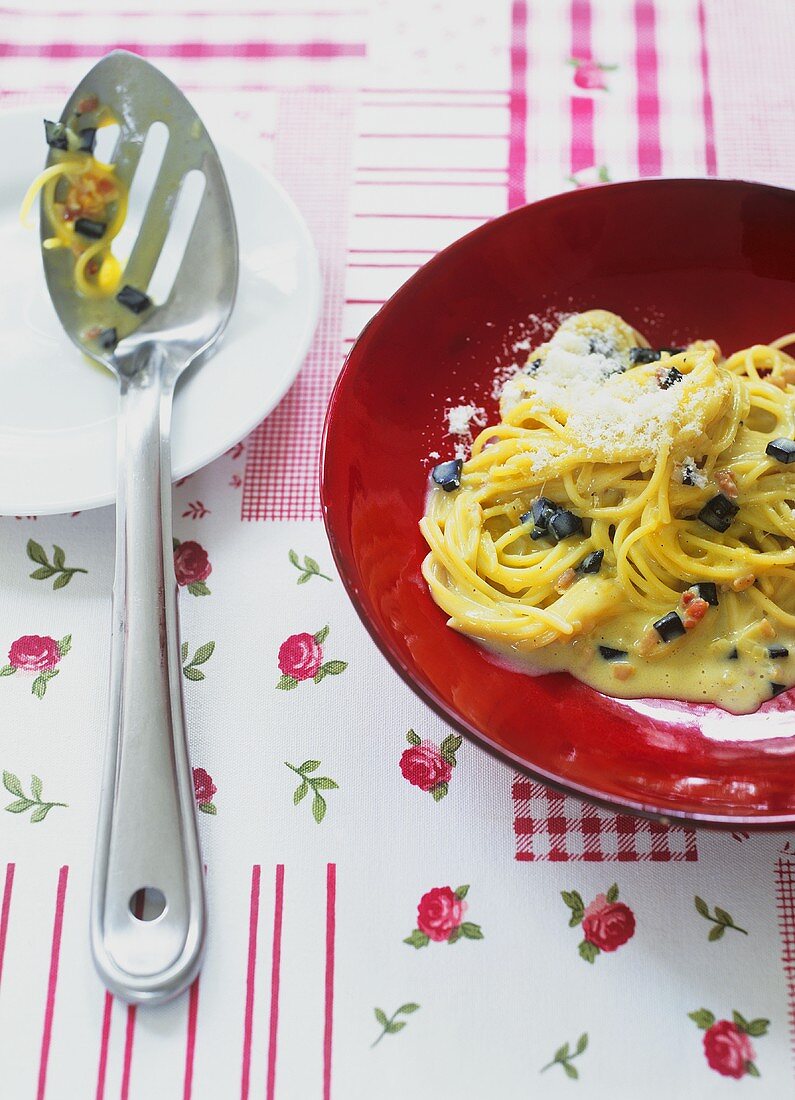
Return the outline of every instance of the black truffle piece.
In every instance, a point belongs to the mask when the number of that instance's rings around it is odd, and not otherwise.
[[[580,517],[569,511],[564,509],[559,509],[550,518],[548,522],[549,531],[557,542],[582,531],[582,521]]]
[[[79,143],[78,150],[82,152],[93,153],[97,132],[96,128],[86,127],[78,132]]]
[[[626,658],[628,655],[627,651],[599,644],[598,649],[603,659],[607,661],[614,661]]]
[[[765,453],[769,456],[784,464],[789,464],[795,461],[795,441],[785,438],[778,438],[767,444]]]
[[[682,636],[686,633],[684,625],[677,612],[671,611],[658,620],[653,623],[653,626],[662,640],[667,643],[677,638]]]
[[[460,487],[461,476],[463,464],[462,459],[456,459],[443,462],[436,466],[432,472],[432,480],[446,492],[450,492]]]
[[[74,224],[75,232],[90,239],[97,240],[101,239],[104,235],[107,227],[106,223],[85,217],[77,218]]]
[[[63,123],[44,120],[45,134],[46,142],[52,149],[68,150],[68,137],[67,128]]]
[[[718,606],[719,603],[716,584],[712,582],[700,582],[692,586],[699,598],[704,599],[710,606]]]
[[[659,351],[649,348],[636,347],[629,350],[629,360],[632,365],[645,365],[659,360],[661,356]]]
[[[734,517],[739,510],[739,505],[722,493],[719,493],[708,501],[698,514],[698,519],[717,532],[725,532],[729,527]]]
[[[684,375],[675,367],[671,367],[658,379],[658,384],[661,389],[666,390],[683,379]]]
[[[585,574],[598,574],[602,565],[604,554],[604,550],[596,550],[586,555],[576,568],[576,571]]]
[[[116,296],[118,302],[135,314],[140,314],[153,305],[151,300],[144,292],[126,284]]]

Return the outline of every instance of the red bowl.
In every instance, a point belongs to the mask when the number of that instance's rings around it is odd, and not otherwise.
[[[601,307],[620,314],[646,334],[653,345],[680,344],[698,336],[715,338],[726,352],[795,330],[795,192],[746,182],[713,180],[649,180],[578,190],[526,206],[476,229],[429,261],[384,306],[363,331],[349,355],[332,396],[325,427],[321,482],[324,517],[337,567],[363,621],[389,661],[446,718],[551,783],[622,808],[698,822],[774,826],[795,823],[795,690],[766,703],[756,715],[737,717],[711,706],[656,700],[625,701],[608,698],[563,673],[533,677],[495,665],[476,644],[448,628],[419,571],[427,549],[418,529],[434,450],[444,457],[453,451],[444,416],[446,407],[472,402],[497,419],[497,402],[492,395],[495,373],[516,361],[515,343],[521,336],[538,343],[554,314]]]

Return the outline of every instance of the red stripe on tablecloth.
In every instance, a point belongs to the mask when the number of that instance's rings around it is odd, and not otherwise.
[[[360,90],[365,94],[426,94],[497,95],[506,96],[505,89],[490,89],[476,88],[472,89],[454,88],[407,88],[365,87]]]
[[[635,56],[637,84],[636,108],[638,123],[638,144],[637,149],[638,169],[641,176],[660,176],[662,169],[662,151],[660,137],[660,103],[658,83],[658,59],[656,43],[656,18],[653,0],[636,0],[634,11],[636,42]]]
[[[1,982],[8,927],[15,869],[15,863],[7,863],[2,902],[0,910],[0,982]]]
[[[360,17],[367,14],[366,10],[315,11],[261,10],[225,11],[221,14],[226,18],[278,17],[283,16],[292,18],[351,17]],[[29,16],[43,16],[50,20],[54,18],[71,20],[78,17],[96,18],[97,10],[86,10],[58,11],[48,10],[37,11],[32,8],[16,8],[0,7],[0,15]],[[162,17],[163,11],[124,10],[120,11],[103,9],[102,14],[104,18],[112,17],[121,18],[141,18]],[[195,11],[179,12],[180,18],[188,19],[195,18],[218,18],[220,12],[216,9]]]
[[[570,159],[572,174],[593,166],[595,162],[594,129],[594,99],[574,93],[571,99],[570,116],[571,120]],[[579,60],[592,60],[591,33],[591,9],[590,0],[572,0],[570,17],[571,21],[571,39],[572,57]]]
[[[279,1000],[284,882],[284,865],[280,864],[276,866],[275,879],[274,912],[271,976],[271,987],[268,1054],[266,1093],[266,1100],[274,1100],[275,1092],[278,1034]]]
[[[510,76],[510,89],[509,106],[510,126],[508,160],[508,210],[526,203],[526,138],[527,116],[527,35],[528,12],[526,0],[513,0],[511,11]]]
[[[123,1056],[122,1077],[120,1091],[120,1100],[128,1100],[131,1074],[131,1070],[137,1013],[136,1005],[128,1005],[126,1015],[125,1038]],[[143,917],[145,901],[145,891],[140,890],[135,900],[134,915],[140,921]]]
[[[434,166],[418,166],[414,167],[408,166],[367,166],[357,165],[356,172],[374,171],[381,172],[433,172],[456,173],[461,172],[484,173],[498,173],[502,175],[506,175],[506,169],[501,167],[488,167]]]
[[[367,269],[375,268],[386,269],[408,269],[415,270],[422,265],[415,263],[370,263],[348,262],[348,268]]]
[[[404,248],[400,249],[390,248],[350,248],[347,250],[349,254],[405,254],[428,255],[435,255],[437,250],[425,249],[418,249]]]
[[[699,0],[698,9],[698,22],[700,38],[700,64],[703,88],[702,97],[702,103],[705,131],[705,162],[707,174],[712,175],[717,174],[717,163],[715,142],[713,105],[710,82],[709,65],[706,31],[706,14],[703,0]]]
[[[43,1100],[45,1094],[48,1063],[52,1031],[58,975],[64,908],[68,876],[68,866],[61,866],[59,873],[56,896],[50,956],[50,964],[42,1036],[36,1100]]]
[[[368,132],[359,134],[359,138],[374,139],[401,139],[422,140],[426,139],[443,140],[449,139],[472,140],[506,140],[509,135],[497,133],[459,133],[455,132],[439,133],[426,133]]]
[[[246,995],[244,1017],[244,1034],[241,1075],[241,1100],[246,1100],[249,1094],[254,998],[254,988],[256,969],[259,904],[261,869],[260,865],[254,865],[252,869],[250,897],[248,954],[246,980]]]
[[[361,107],[372,108],[402,109],[407,107],[465,109],[473,108],[502,110],[505,104],[497,100],[480,101],[464,100],[451,101],[439,100],[401,100],[390,99],[386,100],[362,100]]]
[[[423,187],[435,186],[472,188],[473,187],[503,187],[502,180],[413,180],[399,179],[395,180],[387,179],[374,180],[370,179],[357,181],[356,187],[366,186],[391,187],[400,186]]]
[[[325,1004],[323,1050],[323,1100],[330,1100],[331,1094],[333,1011],[335,959],[336,886],[336,864],[328,863],[327,868],[326,926]]]
[[[95,1100],[104,1100],[105,1084],[107,1068],[110,1034],[112,1017],[113,995],[109,992],[105,992],[99,1060],[97,1075],[97,1084],[95,1096]]]
[[[136,1005],[128,1005],[127,1009],[121,1086],[120,1091],[120,1100],[128,1100],[130,1081],[137,1009]]]
[[[176,57],[186,59],[229,58],[242,59],[299,58],[326,59],[348,57],[364,57],[367,49],[363,43],[341,43],[320,40],[303,42],[250,41],[237,43],[190,42],[176,43],[117,42],[101,43],[57,42],[35,43],[0,42],[0,58],[37,58],[68,59],[100,57],[115,49],[122,49],[147,57]]]
[[[426,220],[448,220],[471,221],[488,221],[495,215],[491,214],[468,215],[463,214],[423,213],[412,212],[408,213],[374,212],[356,212],[353,217],[363,219],[403,219]]]
[[[192,1092],[194,1060],[195,1054],[197,1021],[199,997],[199,980],[198,976],[190,987],[188,1006],[185,1067],[183,1093],[183,1100],[191,1100]]]

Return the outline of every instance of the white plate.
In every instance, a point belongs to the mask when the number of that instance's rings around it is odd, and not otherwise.
[[[22,228],[18,214],[21,198],[46,159],[41,111],[25,111],[0,113],[0,147],[7,150],[0,183],[0,514],[43,514],[81,510],[112,503],[115,495],[115,440],[117,387],[115,379],[88,363],[64,334],[47,294],[36,231]],[[216,354],[179,384],[174,407],[172,466],[175,480],[211,461],[248,433],[272,410],[297,374],[316,326],[320,297],[320,281],[316,252],[303,218],[280,185],[236,151],[219,145],[235,208],[240,240],[240,284],[234,312]]]

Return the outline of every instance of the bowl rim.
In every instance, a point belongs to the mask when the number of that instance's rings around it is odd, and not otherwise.
[[[578,194],[590,191],[595,187],[584,187],[569,191],[556,193],[507,211],[468,231],[441,249],[399,286],[364,325],[346,355],[333,387],[325,413],[319,457],[319,487],[322,516],[333,559],[347,594],[360,620],[381,653],[410,689],[444,721],[458,731],[476,739],[483,748],[559,793],[571,796],[613,812],[624,813],[669,825],[720,831],[741,827],[757,831],[777,831],[792,828],[795,814],[760,814],[751,816],[720,813],[694,813],[673,808],[659,809],[648,803],[619,798],[610,798],[586,785],[563,779],[527,762],[504,747],[496,745],[487,734],[451,712],[446,704],[429,685],[422,683],[393,649],[371,620],[354,579],[349,573],[342,550],[335,535],[333,516],[335,505],[327,490],[326,471],[332,461],[330,439],[332,426],[351,367],[353,357],[369,328],[396,299],[400,298],[421,272],[446,260],[447,255],[464,246],[471,238],[485,233],[493,223],[521,217],[527,209],[576,200]],[[706,188],[743,185],[762,192],[783,194],[795,199],[795,189],[739,177],[703,176],[654,177],[595,185],[601,189],[621,190],[656,185],[702,185]]]

